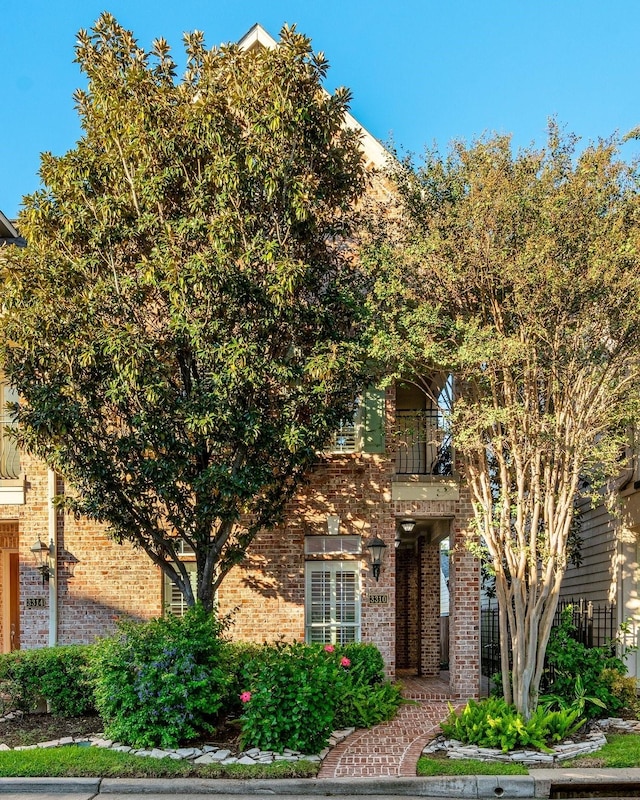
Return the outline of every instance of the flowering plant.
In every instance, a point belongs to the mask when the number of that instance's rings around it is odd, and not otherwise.
[[[247,703],[251,700],[251,696],[252,696],[250,691],[244,691],[239,696],[242,703]]]

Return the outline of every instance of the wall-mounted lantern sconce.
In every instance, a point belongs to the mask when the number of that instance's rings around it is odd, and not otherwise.
[[[42,576],[43,586],[50,578],[54,571],[53,559],[54,555],[54,549],[53,540],[48,546],[39,539],[31,549],[34,554],[36,562],[36,567]]]
[[[337,536],[339,532],[340,522],[340,517],[337,515],[327,515],[327,528],[328,534],[332,536],[336,535]]]
[[[380,573],[384,553],[387,547],[384,541],[377,537],[375,537],[366,542],[365,546],[370,552],[373,576],[377,583],[379,579]]]

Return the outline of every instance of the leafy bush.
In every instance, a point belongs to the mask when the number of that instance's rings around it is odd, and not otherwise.
[[[536,710],[527,721],[501,698],[489,698],[481,702],[470,700],[458,716],[452,708],[449,718],[440,725],[445,735],[467,744],[473,744],[483,747],[499,747],[504,752],[525,747],[534,748],[545,752],[549,751],[549,744],[559,741],[579,729],[584,723],[585,719],[579,719],[576,711],[564,710],[550,712],[541,707]]]
[[[221,709],[229,680],[220,665],[222,646],[220,638],[221,626],[214,616],[198,606],[190,610],[181,618],[169,615],[146,623],[121,623],[118,634],[97,644],[93,667],[97,707],[105,723],[105,732],[110,737],[138,747],[159,746],[174,747],[196,737],[202,730],[213,731],[212,718]]]
[[[360,678],[365,682],[371,685],[378,683],[382,683],[385,679],[384,661],[380,652],[376,645],[368,643],[352,643],[339,646],[336,649],[340,656],[347,657],[351,662],[351,669],[348,674],[353,675],[356,670]]]
[[[243,744],[280,752],[286,748],[311,753],[319,752],[327,743],[333,729],[334,711],[340,677],[338,661],[321,647],[293,643],[264,647],[260,654],[247,668],[247,673],[253,676],[253,683],[247,685],[241,697],[245,703],[241,721]]]
[[[604,669],[602,673],[601,677],[619,704],[618,708],[623,708],[628,710],[637,715],[640,713],[640,705],[637,694],[636,685],[636,680],[633,676],[623,675],[618,671],[613,669]]]
[[[346,675],[340,683],[334,723],[334,728],[339,729],[350,727],[363,728],[368,728],[393,718],[402,701],[400,685],[386,681],[372,685],[350,675]]]
[[[4,707],[34,712],[42,698],[46,700],[48,708],[53,715],[71,717],[95,712],[95,702],[93,689],[89,675],[89,667],[94,650],[90,645],[72,645],[13,652],[0,656],[0,696],[4,696]]]
[[[331,732],[338,727],[369,727],[392,717],[401,701],[399,688],[384,680],[384,667],[381,655],[375,646],[355,644],[346,646],[290,644],[279,644],[263,647],[246,661],[241,671],[245,683],[239,696],[245,701],[241,720],[243,744],[281,752],[286,748],[312,753],[318,752],[327,745]]]
[[[612,680],[609,676],[614,673],[621,677],[627,674],[626,664],[615,654],[616,643],[612,642],[610,646],[589,648],[575,639],[575,627],[572,622],[571,606],[562,613],[561,624],[552,630],[547,649],[547,662],[551,670],[552,679],[548,684],[548,692],[540,699],[547,707],[551,704],[559,708],[573,708],[590,718],[598,716],[605,710],[611,712],[616,711],[623,707],[624,702],[612,689]]]

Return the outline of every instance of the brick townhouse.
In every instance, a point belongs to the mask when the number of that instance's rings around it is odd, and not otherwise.
[[[335,434],[334,440],[288,508],[285,522],[277,529],[261,533],[251,545],[246,560],[226,577],[218,593],[219,612],[232,615],[231,637],[242,641],[371,641],[381,649],[390,677],[399,674],[438,675],[443,661],[448,662],[451,693],[464,697],[478,696],[480,681],[480,573],[478,561],[466,548],[472,510],[467,491],[454,471],[446,424],[438,408],[436,382],[427,393],[420,388],[426,382],[406,380],[384,390],[372,389],[364,394],[356,417]],[[61,479],[36,460],[15,450],[4,418],[0,446],[0,644],[2,651],[90,641],[113,630],[118,617],[145,619],[182,608],[181,598],[143,552],[110,541],[98,525],[55,511],[51,497],[66,490]],[[361,133],[365,155],[371,167],[382,166],[387,153],[365,130]],[[243,47],[273,46],[273,39],[257,25],[240,41]],[[447,608],[441,608],[441,563],[444,542],[449,556]],[[52,543],[53,558],[48,575],[38,568],[39,554],[33,550],[40,543]],[[13,225],[0,213],[0,243],[22,244]],[[448,649],[441,644],[441,614],[448,612]],[[13,397],[11,388],[1,384],[1,409]],[[193,556],[185,550],[183,559],[189,563]]]

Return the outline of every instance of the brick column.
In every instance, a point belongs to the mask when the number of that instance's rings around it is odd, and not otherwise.
[[[478,559],[469,552],[468,545],[470,533],[464,519],[470,520],[471,510],[469,503],[461,502],[461,508],[465,513],[455,520],[452,535],[452,551],[450,573],[450,684],[452,693],[463,699],[480,697],[480,564]]]
[[[440,669],[440,589],[439,546],[433,543],[428,544],[421,538],[419,542],[419,551],[421,607],[421,648],[420,659],[421,675],[428,677],[438,677]]]

